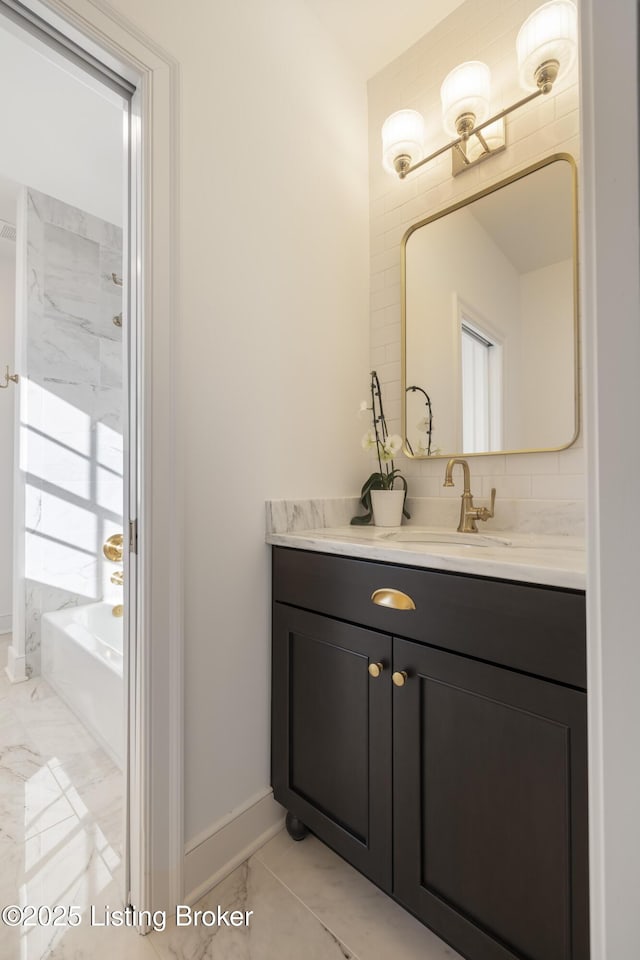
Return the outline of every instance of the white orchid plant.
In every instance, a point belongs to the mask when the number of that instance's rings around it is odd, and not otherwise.
[[[371,490],[392,490],[397,485],[404,488],[406,502],[407,484],[399,468],[395,467],[394,458],[402,449],[402,438],[397,434],[389,434],[384,416],[380,383],[376,371],[371,372],[371,402],[363,401],[360,406],[360,414],[371,413],[372,425],[362,438],[361,445],[365,451],[375,450],[379,469],[371,474],[362,487],[360,498],[360,502],[365,511],[364,515],[353,517],[351,523],[357,525],[364,525],[370,523],[373,517],[371,498]],[[404,517],[411,518],[404,505],[403,511]]]

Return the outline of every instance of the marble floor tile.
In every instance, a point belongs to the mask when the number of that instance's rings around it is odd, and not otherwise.
[[[84,911],[80,925],[73,928],[31,930],[16,943],[15,938],[13,945],[15,952],[0,955],[8,960],[40,960],[125,960],[157,960],[157,956],[148,938],[143,937],[132,927],[99,926],[92,924],[91,913]],[[115,884],[110,884],[94,897],[96,921],[103,921],[105,905],[112,910],[121,908],[123,903]]]
[[[148,938],[140,935],[136,930],[125,927],[112,927],[100,929],[84,924],[78,928],[66,931],[63,937],[50,948],[43,960],[158,960],[158,956]]]
[[[348,946],[342,942],[316,917],[256,858],[252,858],[223,881],[193,908],[201,910],[233,909],[245,913],[252,910],[248,925],[235,928],[220,926],[206,927],[202,926],[174,927],[162,933],[150,933],[149,938],[160,960],[277,960],[352,960],[359,960]]]
[[[304,903],[309,910],[362,960],[418,960],[463,960],[455,951],[312,835],[300,842],[293,842],[283,830],[254,856],[297,897]]]
[[[77,905],[81,910],[93,905],[121,906],[124,784],[122,774],[43,679],[39,677],[12,685],[4,673],[0,681],[0,905]],[[92,928],[86,920],[79,929],[34,927],[26,929],[11,928],[0,923],[0,960],[80,960],[116,956],[121,960],[157,960],[152,946],[132,928],[108,929]],[[0,642],[0,663],[6,662],[7,639]]]

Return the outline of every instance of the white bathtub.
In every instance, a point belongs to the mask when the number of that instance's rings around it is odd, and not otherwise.
[[[123,619],[112,615],[113,603],[97,602],[42,615],[41,633],[42,675],[77,716],[119,767],[123,768],[124,746],[123,624]]]

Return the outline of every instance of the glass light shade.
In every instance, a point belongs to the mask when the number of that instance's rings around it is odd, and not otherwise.
[[[476,124],[481,123],[489,117],[490,95],[490,71],[487,65],[479,61],[470,61],[459,65],[447,75],[441,86],[441,96],[444,128],[451,137],[458,137],[456,121],[462,114],[474,114]]]
[[[383,166],[388,172],[395,173],[394,161],[398,157],[404,155],[410,157],[412,164],[424,158],[424,120],[421,114],[414,110],[404,109],[394,113],[387,118],[382,126]]]
[[[516,45],[520,81],[524,89],[537,90],[536,69],[546,61],[555,60],[559,63],[558,79],[571,69],[576,58],[577,48],[577,12],[574,3],[569,0],[552,0],[534,11],[523,24],[517,36]]]

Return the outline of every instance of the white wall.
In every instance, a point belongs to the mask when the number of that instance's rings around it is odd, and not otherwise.
[[[3,532],[0,542],[0,632],[10,629],[12,606],[13,560],[11,532],[13,528],[13,460],[12,454],[14,441],[14,401],[16,388],[12,383],[8,389],[0,391],[0,484],[0,528]],[[11,374],[14,370],[15,244],[6,240],[0,240],[0,381],[4,379],[5,365],[9,365]]]
[[[522,361],[521,368],[522,423],[521,446],[529,449],[542,446],[560,446],[573,436],[575,425],[573,416],[575,388],[573,378],[566,375],[574,366],[574,348],[573,325],[566,322],[573,315],[573,260],[565,260],[521,275],[520,291],[522,327],[521,336]]]
[[[118,0],[116,6],[181,63],[181,302],[176,324],[179,357],[177,370],[185,477],[185,749],[186,840],[205,839],[223,817],[266,788],[269,782],[270,554],[264,543],[264,502],[266,498],[353,495],[364,477],[357,408],[368,386],[366,91],[302,0],[247,0],[232,4],[190,2],[158,5],[154,0]]]
[[[0,88],[5,92],[0,99],[0,129],[3,135],[0,156],[0,175],[43,192],[117,225],[122,225],[123,199],[123,112],[114,94],[101,95],[41,54],[38,47],[25,42],[8,30],[14,28],[4,20],[0,33]]]
[[[394,421],[391,429],[400,430],[400,240],[409,226],[555,152],[565,152],[579,158],[579,128],[577,66],[548,96],[535,101],[507,120],[507,151],[454,179],[451,174],[451,161],[449,153],[402,181],[382,170],[380,133],[385,117],[404,106],[421,111],[426,121],[427,149],[434,150],[448,141],[441,122],[440,84],[449,71],[464,60],[481,59],[489,65],[492,75],[492,106],[496,111],[524,96],[518,82],[515,39],[523,20],[540,5],[540,0],[469,0],[368,82],[371,207],[371,363],[380,375],[386,399],[385,410]],[[478,457],[473,459],[474,492],[487,494],[492,486],[497,488],[497,512],[502,498],[584,502],[584,454],[581,437],[575,447],[560,453]],[[401,465],[409,481],[410,495],[428,497],[459,497],[459,489],[442,487],[443,467],[442,461],[402,461]]]

